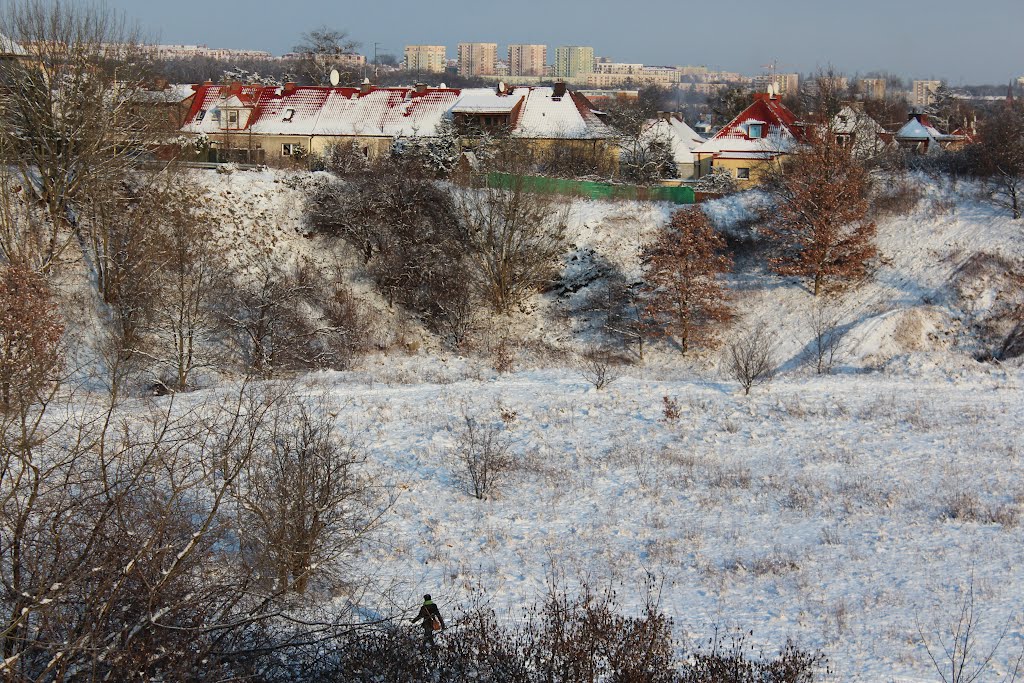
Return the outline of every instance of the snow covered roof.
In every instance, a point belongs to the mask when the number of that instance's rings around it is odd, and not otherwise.
[[[762,159],[791,152],[803,137],[803,132],[797,125],[796,116],[775,97],[765,93],[757,93],[753,103],[719,131],[710,139],[692,150],[699,154],[710,154],[717,157]],[[751,138],[748,133],[750,124],[766,126],[766,130],[762,130],[762,137]]]
[[[28,53],[21,44],[4,34],[0,33],[0,54],[7,55],[26,56]]]
[[[521,137],[558,138],[607,138],[613,134],[597,116],[584,98],[571,92],[557,98],[550,87],[521,87],[502,97],[490,89],[465,89],[435,88],[420,90],[409,88],[371,88],[367,91],[353,88],[232,86],[202,85],[183,128],[184,132],[213,134],[221,132],[221,123],[207,113],[226,107],[245,107],[253,110],[242,128],[257,134],[314,136],[433,136],[440,123],[455,113],[513,112],[517,105],[522,104],[513,126],[513,135]]]
[[[505,94],[499,94],[491,89],[467,89],[462,91],[461,95],[456,105],[453,109],[453,113],[510,113],[524,98],[525,92],[516,92]],[[519,89],[523,91],[527,89]]]
[[[925,121],[920,120],[917,116],[909,120],[895,135],[896,140],[909,142],[914,141],[927,141],[931,140],[939,142],[948,142],[962,139],[961,136],[944,134],[929,124]]]
[[[166,88],[161,90],[141,90],[133,96],[139,100],[147,103],[158,104],[180,104],[196,93],[196,88],[189,84],[173,84]]]
[[[671,115],[668,119],[663,118],[649,121],[644,132],[644,137],[650,139],[660,138],[667,141],[673,154],[673,158],[677,164],[692,164],[694,160],[692,150],[706,141],[683,121]]]
[[[525,101],[513,131],[514,136],[528,138],[561,138],[596,139],[613,137],[614,133],[597,116],[587,100],[580,94],[566,91],[563,96],[556,96],[554,88],[548,87],[532,87],[528,88],[516,88],[514,94],[525,91]]]

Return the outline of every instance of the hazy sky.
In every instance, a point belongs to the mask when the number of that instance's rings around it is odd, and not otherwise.
[[[380,50],[400,57],[405,43],[447,44],[451,58],[459,41],[497,42],[501,51],[509,43],[544,43],[552,47],[567,44],[594,45],[596,54],[620,61],[653,64],[697,64],[750,74],[760,71],[760,66],[777,58],[780,71],[810,72],[829,63],[849,74],[883,69],[910,78],[946,78],[952,83],[1003,83],[1024,74],[1024,0],[800,0],[701,2],[682,0],[473,0],[356,0],[281,0],[252,2],[107,0],[108,6],[123,10],[158,42],[261,49],[280,54],[289,51],[303,32],[320,25],[344,29],[372,56],[375,40]]]

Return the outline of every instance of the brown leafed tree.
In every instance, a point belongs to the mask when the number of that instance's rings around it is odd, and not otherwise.
[[[0,273],[0,409],[5,410],[34,403],[40,392],[53,385],[55,372],[60,364],[59,346],[64,328],[43,277],[23,267],[7,266]]]
[[[875,224],[867,218],[870,180],[867,170],[852,155],[850,149],[840,146],[831,135],[811,135],[807,143],[791,155],[783,167],[774,171],[768,181],[776,196],[776,206],[768,221],[768,236],[773,241],[774,254],[769,260],[777,274],[798,276],[813,281],[813,293],[817,295],[827,279],[852,279],[864,275],[868,261],[877,253],[874,243]]]
[[[676,210],[668,226],[664,227],[653,244],[645,249],[645,280],[649,289],[647,312],[653,330],[660,334],[676,338],[684,355],[693,345],[712,342],[716,325],[731,320],[732,314],[728,295],[718,276],[730,271],[732,259],[724,253],[725,242],[714,230],[707,216],[698,207]]]

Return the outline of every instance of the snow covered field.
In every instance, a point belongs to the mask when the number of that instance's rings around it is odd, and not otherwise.
[[[301,379],[302,392],[330,397],[348,434],[369,451],[373,468],[401,494],[364,556],[364,569],[410,604],[427,591],[447,609],[482,589],[501,616],[515,618],[519,604],[540,599],[550,576],[614,588],[627,611],[642,603],[648,575],[662,583],[661,608],[674,617],[683,644],[708,638],[714,626],[754,630],[753,640],[771,651],[792,635],[803,647],[824,649],[836,680],[936,680],[921,635],[935,647],[959,614],[959,604],[972,585],[981,623],[976,654],[983,656],[1007,629],[993,659],[994,673],[1005,672],[1024,648],[1024,377],[1020,364],[981,364],[972,357],[993,347],[985,330],[998,329],[998,315],[1021,296],[1005,280],[1005,266],[1024,255],[1024,228],[975,197],[975,189],[919,179],[926,196],[915,213],[879,222],[880,261],[870,278],[832,303],[848,340],[833,376],[816,376],[805,364],[811,297],[797,281],[768,275],[754,263],[743,263],[733,281],[741,324],[767,326],[776,338],[780,377],[746,397],[720,370],[717,351],[682,360],[667,344],[654,348],[645,364],[630,366],[604,391],[596,391],[572,365],[521,352],[514,372],[499,375],[482,359],[464,359],[426,343],[412,356],[397,352],[367,357],[349,372],[315,374]],[[669,214],[666,205],[575,203],[567,268],[584,281],[594,255],[633,278],[639,274],[637,249]],[[295,187],[270,172],[218,177],[218,187],[254,204],[232,208],[238,220],[224,224],[232,240],[248,230],[263,230],[250,243],[267,250],[288,249],[294,258],[327,259],[318,243],[302,237]],[[460,465],[452,453],[465,415],[504,430],[517,462],[490,500],[476,500],[459,481]],[[571,295],[538,297],[532,314],[491,324],[495,330],[567,350],[588,340],[588,331],[572,313],[598,280]],[[708,207],[724,229],[735,230],[747,197]],[[663,397],[677,402],[681,415],[666,419]],[[272,215],[270,228],[251,218]]]

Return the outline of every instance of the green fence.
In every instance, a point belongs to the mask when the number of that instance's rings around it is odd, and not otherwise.
[[[521,182],[524,191],[528,192],[566,195],[588,197],[592,199],[610,199],[660,201],[667,201],[676,204],[695,204],[695,195],[692,188],[680,186],[661,186],[645,187],[566,179],[537,176],[517,176],[501,173],[489,173],[486,178],[489,187],[510,188]]]

